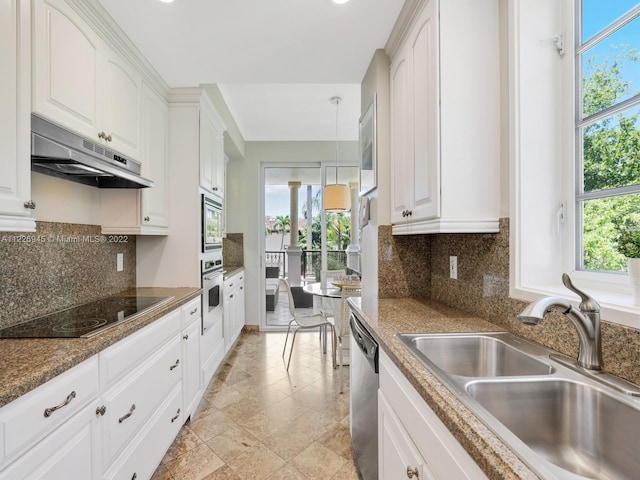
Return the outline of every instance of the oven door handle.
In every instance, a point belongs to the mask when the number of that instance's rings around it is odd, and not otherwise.
[[[207,276],[203,276],[203,279],[209,281],[215,280],[226,273],[226,271],[222,270],[223,271],[216,272],[210,273],[212,274],[207,274]]]

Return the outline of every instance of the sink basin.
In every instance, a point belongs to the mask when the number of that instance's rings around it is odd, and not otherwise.
[[[563,469],[588,478],[601,479],[626,479],[637,478],[640,471],[640,456],[638,452],[638,435],[640,431],[640,410],[605,393],[599,388],[577,381],[550,378],[546,379],[508,380],[496,381],[478,380],[466,384],[466,392],[514,435],[542,458]]]
[[[431,364],[447,374],[468,377],[493,377],[535,375],[549,375],[555,370],[548,364],[532,357],[522,350],[527,348],[527,343],[508,333],[496,334],[459,334],[445,335],[437,334],[427,335],[399,334],[398,338],[423,362]],[[518,342],[518,349],[507,342]]]

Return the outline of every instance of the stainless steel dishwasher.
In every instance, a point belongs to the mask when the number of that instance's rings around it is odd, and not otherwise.
[[[352,314],[350,320],[351,333],[350,338],[351,361],[350,368],[350,428],[355,462],[362,480],[378,480],[378,422],[377,407],[378,377],[378,344],[361,320]]]

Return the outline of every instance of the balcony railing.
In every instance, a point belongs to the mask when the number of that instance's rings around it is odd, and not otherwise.
[[[301,261],[301,275],[305,280],[316,281],[320,281],[321,259],[321,250],[303,250]],[[286,264],[286,251],[265,251],[265,265],[268,267],[279,267],[280,277],[287,277]],[[345,251],[337,250],[327,251],[327,266],[329,270],[347,269],[347,255]]]

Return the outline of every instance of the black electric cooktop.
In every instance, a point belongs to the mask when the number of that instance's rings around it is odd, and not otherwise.
[[[91,337],[123,322],[134,319],[156,307],[168,302],[175,297],[161,297],[149,296],[145,297],[133,296],[111,296],[32,319],[16,325],[0,329],[0,338],[66,338]]]

